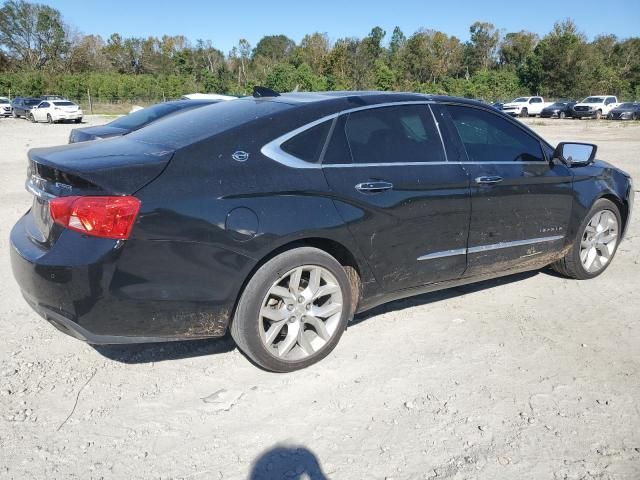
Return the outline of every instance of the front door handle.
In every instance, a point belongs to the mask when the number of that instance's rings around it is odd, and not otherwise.
[[[393,189],[393,184],[389,182],[383,181],[369,181],[371,182],[358,183],[354,188],[360,192],[367,193],[376,193]]]
[[[476,178],[475,181],[477,184],[488,185],[496,184],[503,181],[503,178],[499,176],[495,175],[493,176],[481,176]]]

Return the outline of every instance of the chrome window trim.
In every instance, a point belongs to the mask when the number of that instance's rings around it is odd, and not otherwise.
[[[344,110],[325,116],[319,119],[304,125],[277,138],[266,144],[260,150],[262,154],[279,163],[292,168],[321,168],[329,165],[323,165],[320,163],[311,163],[294,156],[286,152],[281,148],[282,144],[297,135],[317,125],[329,120],[335,120],[337,117],[354,112],[378,108],[407,105],[427,105],[435,102],[424,100],[419,100],[415,101],[388,102],[372,105],[368,105]],[[428,164],[433,162],[413,162],[416,164]],[[334,165],[353,165],[351,164],[331,164]],[[402,163],[391,163],[394,165],[402,165]],[[358,164],[364,166],[371,164]],[[441,142],[443,142],[441,134]],[[439,128],[438,133],[440,134]]]
[[[501,242],[494,244],[484,245],[466,248],[449,250],[434,252],[421,256],[417,258],[418,261],[435,259],[453,256],[484,252],[493,250],[548,242],[560,240],[566,238],[562,235],[554,235],[556,236],[542,237],[538,237],[529,239]]]
[[[328,115],[297,128],[265,144],[260,151],[265,156],[281,164],[291,168],[308,169],[369,167],[382,166],[419,166],[452,164],[459,165],[497,164],[514,165],[525,165],[530,164],[549,165],[547,161],[524,161],[520,162],[502,161],[477,162],[467,161],[449,161],[440,126],[430,105],[435,104],[456,105],[479,109],[499,116],[497,112],[493,112],[475,105],[468,105],[451,102],[437,102],[433,100],[417,100],[415,101],[388,102],[372,105],[368,105],[344,110]],[[334,120],[327,138],[332,134],[335,125],[335,119],[344,114],[371,109],[404,105],[428,105],[440,138],[446,161],[442,162],[399,162],[377,163],[366,163],[324,164],[320,162],[307,162],[284,151],[280,146],[293,137],[326,121]],[[528,134],[532,133],[514,121],[511,122]],[[322,159],[328,145],[325,140],[320,159]],[[541,138],[534,135],[539,141]]]

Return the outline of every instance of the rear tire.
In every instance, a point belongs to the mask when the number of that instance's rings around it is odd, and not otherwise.
[[[353,314],[351,287],[345,270],[335,258],[321,250],[309,247],[300,247],[279,254],[260,267],[250,279],[240,297],[231,326],[231,334],[239,349],[258,366],[273,372],[289,372],[307,367],[323,359],[334,349]]]
[[[619,209],[614,203],[606,199],[599,199],[594,204],[581,224],[573,244],[564,257],[551,265],[554,270],[560,274],[570,278],[582,280],[594,278],[604,272],[613,259],[619,243],[622,230],[622,224]],[[592,224],[597,223],[598,215],[604,214],[608,217],[610,229],[599,230],[598,226],[594,231]],[[606,240],[606,237],[616,234],[614,238],[606,243],[598,243],[598,240]],[[595,252],[592,256],[588,253],[591,249]],[[599,265],[601,268],[592,268]],[[606,259],[605,264],[602,259]]]

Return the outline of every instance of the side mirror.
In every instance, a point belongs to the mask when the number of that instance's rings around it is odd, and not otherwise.
[[[568,166],[586,166],[594,161],[597,148],[595,144],[564,142],[560,142],[556,148],[554,154],[554,158],[557,158]]]

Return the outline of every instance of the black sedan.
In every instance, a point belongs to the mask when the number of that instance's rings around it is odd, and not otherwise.
[[[32,108],[40,104],[42,99],[29,97],[25,98],[21,97],[15,97],[11,104],[12,108],[12,114],[13,118],[17,118],[21,117],[28,118]]]
[[[589,279],[600,275],[610,264],[627,227],[633,203],[633,185],[628,174],[595,158],[596,146],[564,142],[554,148],[526,126],[485,104],[453,97],[374,92],[293,93],[280,95],[261,89],[258,98],[247,97],[167,117],[126,136],[112,140],[30,150],[27,188],[33,195],[33,206],[11,230],[12,271],[28,304],[61,331],[91,343],[150,342],[223,336],[228,328],[240,349],[258,366],[280,372],[303,368],[325,357],[335,347],[354,313],[400,298],[551,265],[559,273],[575,279]]]
[[[75,143],[99,139],[125,135],[131,132],[139,129],[159,119],[177,112],[189,110],[219,102],[216,100],[180,100],[178,101],[170,101],[158,104],[139,110],[128,115],[124,116],[104,125],[80,128],[72,130],[69,137],[69,143]]]
[[[556,102],[549,106],[544,108],[541,112],[540,115],[541,118],[558,118],[563,119],[567,117],[572,117],[573,107],[577,102],[573,101],[559,101],[561,102]]]
[[[629,103],[623,103],[610,111],[607,118],[613,120],[640,120],[640,103]]]

